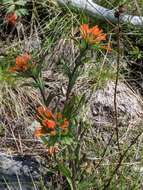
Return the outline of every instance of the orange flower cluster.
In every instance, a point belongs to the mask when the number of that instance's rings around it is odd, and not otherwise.
[[[91,28],[90,29],[88,24],[84,24],[82,25],[81,26],[81,32],[82,38],[86,40],[89,44],[98,44],[102,41],[106,40],[106,34],[104,34],[102,29],[101,29],[97,26],[95,26]]]
[[[24,54],[20,56],[17,56],[16,58],[16,62],[15,66],[11,67],[10,70],[12,72],[24,72],[28,70],[30,66],[28,63],[31,59],[31,55],[30,55],[27,53]]]
[[[6,15],[6,18],[7,22],[13,25],[15,25],[17,21],[17,17],[16,13],[10,13]]]
[[[65,117],[64,119],[61,113],[53,114],[48,108],[41,106],[39,108],[38,106],[36,117],[39,122],[40,122],[41,126],[41,127],[36,129],[35,134],[36,137],[40,137],[44,135],[56,136],[60,131],[62,135],[69,133],[68,132],[69,122]]]

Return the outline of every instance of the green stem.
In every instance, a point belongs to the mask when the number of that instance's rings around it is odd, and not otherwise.
[[[39,77],[36,78],[35,76],[32,76],[33,79],[37,85],[40,91],[43,101],[43,102],[46,106],[46,100],[45,93],[43,81],[42,83]]]
[[[73,79],[75,76],[75,74],[78,69],[82,64],[82,61],[81,60],[84,55],[86,50],[87,50],[87,46],[86,48],[81,49],[80,55],[78,56],[75,62],[75,66],[72,72],[69,77],[69,81],[67,89],[66,100],[68,100],[70,94],[72,89],[75,83],[74,81],[74,84],[72,84],[73,80]]]
[[[77,174],[76,167],[76,161],[75,163],[76,160],[72,158],[72,160],[69,160],[69,167],[71,168],[72,176],[72,185],[74,190],[77,190],[76,181]],[[70,146],[68,146],[68,149],[69,155],[73,156],[73,152]]]

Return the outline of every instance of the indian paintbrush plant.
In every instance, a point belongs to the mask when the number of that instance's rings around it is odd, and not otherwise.
[[[61,175],[65,177],[69,185],[72,190],[76,190],[80,184],[83,177],[79,172],[81,166],[85,156],[81,152],[82,142],[85,135],[88,129],[89,124],[79,117],[82,107],[85,103],[85,94],[82,94],[80,97],[72,93],[73,90],[79,76],[82,74],[85,62],[86,62],[86,54],[87,50],[92,49],[98,50],[99,49],[103,49],[111,52],[111,48],[109,44],[106,44],[107,36],[101,29],[97,26],[90,28],[88,24],[82,24],[80,28],[80,39],[73,38],[79,49],[79,53],[74,62],[71,68],[66,60],[61,61],[64,73],[67,77],[68,81],[67,87],[65,95],[65,100],[63,108],[59,110],[56,108],[53,109],[49,106],[52,99],[50,95],[46,93],[46,87],[45,82],[42,76],[43,65],[36,63],[32,56],[29,52],[25,52],[25,53],[16,57],[15,64],[9,68],[9,72],[14,75],[21,77],[28,78],[33,80],[33,87],[39,88],[43,102],[36,110],[35,118],[39,123],[36,129],[34,134],[36,138],[40,138],[50,156],[54,159],[56,164],[54,167],[54,169],[59,171]]]

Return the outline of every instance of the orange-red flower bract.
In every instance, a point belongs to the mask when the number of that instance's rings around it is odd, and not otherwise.
[[[67,128],[62,128],[62,135],[66,135],[68,133],[69,129]]]
[[[57,120],[62,119],[63,116],[62,115],[59,111],[56,115],[56,118]]]
[[[59,150],[58,146],[52,146],[48,148],[48,154],[53,155],[53,154],[58,152]]]
[[[30,67],[31,66],[27,63],[31,60],[31,55],[30,55],[27,53],[24,54],[20,56],[18,56],[17,55],[16,60],[15,66],[11,67],[9,70],[12,72],[23,72],[27,71]]]
[[[54,136],[57,136],[62,134],[66,135],[67,134],[69,130],[69,126],[70,124],[68,120],[59,112],[55,114],[50,111],[49,108],[48,108],[44,106],[40,106],[37,108],[36,117],[38,121],[39,121],[41,125],[41,129],[37,129],[35,132],[35,134],[38,138],[39,137],[43,135],[47,135],[52,137],[51,138]]]
[[[46,132],[44,128],[39,127],[39,128],[36,129],[34,135],[38,138],[44,135]]]
[[[93,44],[98,44],[102,41],[106,40],[106,34],[104,34],[102,29],[100,29],[97,25],[91,28],[90,29],[88,24],[82,24],[80,28],[81,32],[82,38],[88,42],[86,43]]]
[[[6,15],[6,19],[10,24],[15,25],[17,20],[17,16],[16,13],[10,13]]]
[[[56,122],[52,120],[48,119],[46,119],[42,121],[43,126],[44,126],[50,129],[54,129],[56,126]]]
[[[37,109],[37,114],[42,117],[54,118],[53,117],[53,115],[51,111],[47,108],[43,106],[39,106]]]
[[[64,119],[64,121],[62,125],[61,126],[62,129],[68,128],[69,126],[69,121],[66,119]]]

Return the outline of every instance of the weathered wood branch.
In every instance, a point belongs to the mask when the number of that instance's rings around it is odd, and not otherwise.
[[[107,20],[109,21],[116,24],[117,20],[114,15],[115,11],[114,9],[112,10],[105,8],[95,3],[91,0],[56,0],[60,3],[66,6],[71,6],[79,8],[84,10],[88,12],[94,16],[99,17],[97,18]],[[124,23],[129,23],[136,26],[143,27],[143,17],[139,16],[135,16],[126,14],[121,16],[121,22]]]

